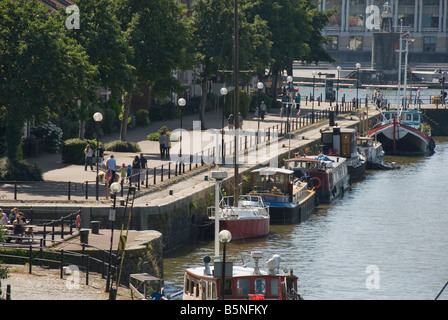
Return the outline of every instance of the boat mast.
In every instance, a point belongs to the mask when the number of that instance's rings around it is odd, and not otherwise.
[[[397,96],[397,115],[399,112],[399,107],[401,103],[400,101],[401,99],[401,74],[402,54],[402,35],[403,21],[404,20],[400,19],[400,24],[401,24],[400,28],[399,41],[399,58],[398,77]]]
[[[239,170],[238,166],[239,136],[240,125],[239,116],[239,48],[238,25],[238,1],[234,0],[234,89],[234,123],[235,127],[234,160],[234,206],[237,207],[238,205],[239,189]]]
[[[405,42],[406,40],[405,49],[405,56],[404,81],[404,110],[406,110],[406,105],[407,107],[406,100],[407,82],[407,76],[408,60],[409,42],[408,36],[409,38],[409,34],[408,32],[405,36]]]

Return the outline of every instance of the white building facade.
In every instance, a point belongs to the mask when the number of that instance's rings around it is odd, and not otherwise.
[[[324,29],[323,34],[333,38],[333,42],[326,49],[339,54],[353,52],[372,52],[372,33],[380,31],[375,24],[377,16],[384,12],[385,5],[389,7],[392,29],[391,31],[400,32],[401,27],[404,32],[409,32],[412,38],[415,39],[412,50],[413,54],[427,54],[432,57],[429,62],[435,62],[433,57],[439,57],[443,60],[448,53],[448,41],[447,35],[448,21],[447,17],[448,11],[448,0],[392,0],[388,1],[368,0],[319,0],[319,10],[324,11],[336,8],[338,10]]]

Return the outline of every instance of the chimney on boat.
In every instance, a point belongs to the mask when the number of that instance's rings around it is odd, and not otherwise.
[[[255,275],[259,275],[260,273],[259,264],[259,260],[263,257],[263,253],[260,251],[253,251],[252,250],[251,255],[255,262],[255,265],[253,274]]]
[[[205,266],[204,271],[204,275],[210,275],[212,274],[210,268],[210,263],[211,259],[210,256],[205,256],[203,259]]]

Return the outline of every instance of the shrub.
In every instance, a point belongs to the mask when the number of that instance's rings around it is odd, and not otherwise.
[[[74,139],[69,139],[63,142],[62,149],[62,161],[66,163],[79,164],[83,164],[85,160],[84,150],[85,150],[87,144],[90,144],[95,151],[96,147],[96,140],[83,140],[76,138]]]
[[[146,139],[152,141],[158,141],[159,137],[162,132],[164,134],[171,133],[167,130],[169,129],[165,126],[162,126],[158,131],[154,133],[150,133],[147,137]]]
[[[130,142],[118,140],[110,142],[104,145],[104,149],[108,151],[123,152],[141,152],[141,150],[138,144],[134,142]]]
[[[147,137],[146,139],[152,141],[158,141],[159,137],[160,134],[157,132],[153,132],[155,133],[150,133]]]
[[[142,109],[141,109],[136,112],[135,121],[136,121],[136,125],[140,127],[144,127],[148,126],[150,122],[149,117],[149,111]]]
[[[50,121],[46,122],[48,123],[44,123],[38,127],[31,128],[31,133],[37,138],[45,138],[48,143],[46,151],[56,153],[60,151],[61,146],[61,142],[63,134],[62,129]]]
[[[12,161],[8,158],[5,157],[0,159],[0,180],[5,181],[11,181],[15,180],[20,181],[43,181],[41,170],[36,164],[30,164],[23,160],[17,161]]]

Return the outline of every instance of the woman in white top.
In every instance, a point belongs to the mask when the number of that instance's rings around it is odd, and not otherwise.
[[[89,164],[92,172],[93,170],[93,163],[92,159],[93,155],[93,151],[90,145],[91,144],[88,144],[84,152],[85,152],[85,171],[87,171],[87,167]]]

